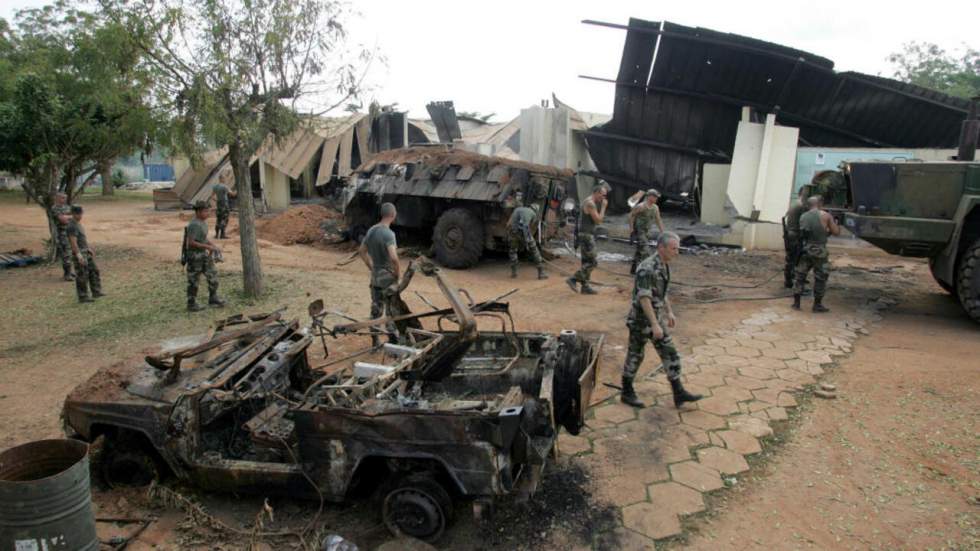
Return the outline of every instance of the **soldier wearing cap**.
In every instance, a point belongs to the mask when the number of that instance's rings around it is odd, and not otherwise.
[[[632,208],[629,217],[631,232],[631,237],[634,241],[636,248],[631,267],[630,274],[635,274],[637,266],[654,252],[649,245],[651,229],[655,223],[659,230],[654,239],[665,231],[658,204],[661,193],[655,189],[650,189],[645,192],[644,200]]]
[[[548,277],[543,266],[543,261],[532,231],[539,216],[540,206],[536,204],[528,206],[522,206],[515,208],[508,222],[509,246],[509,256],[512,279],[517,277],[519,250],[524,249],[535,263],[538,273],[538,279],[544,279]]]
[[[95,298],[104,296],[101,287],[101,275],[95,260],[95,255],[88,243],[85,231],[81,223],[83,215],[83,208],[79,205],[72,205],[71,210],[71,218],[68,223],[66,233],[72,254],[72,260],[76,274],[75,281],[78,300],[82,303],[93,302]]]
[[[194,205],[194,217],[185,228],[184,241],[184,254],[182,259],[186,265],[187,281],[187,311],[199,311],[205,308],[197,303],[198,284],[201,275],[207,280],[209,296],[208,305],[215,307],[224,306],[225,302],[218,295],[218,280],[213,254],[220,255],[220,249],[208,239],[208,226],[206,221],[208,217],[210,209],[207,201],[197,201]]]

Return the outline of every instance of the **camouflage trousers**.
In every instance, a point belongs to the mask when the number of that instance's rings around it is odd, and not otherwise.
[[[187,298],[188,304],[194,304],[198,293],[199,279],[203,275],[207,282],[209,296],[209,300],[217,296],[218,286],[218,279],[216,267],[210,255],[206,255],[196,254],[191,256],[188,260],[186,267],[187,283]]]
[[[573,275],[573,279],[583,284],[587,284],[591,279],[592,271],[598,266],[595,236],[590,234],[579,234],[579,242],[581,257],[581,268]]]
[[[378,287],[370,285],[371,303],[370,316],[372,320],[387,316],[388,317],[399,315],[397,306],[399,301],[394,300],[399,296],[395,293],[391,293],[386,287]],[[395,323],[388,321],[385,325],[385,329],[393,340],[397,341],[398,331]],[[372,339],[376,344],[382,333],[375,325],[371,330],[372,334]]]
[[[216,208],[216,235],[223,234],[227,226],[229,219],[230,213],[230,209],[221,207]]]
[[[802,294],[808,274],[812,270],[814,274],[814,284],[813,291],[815,300],[821,298],[825,295],[827,280],[828,282],[830,264],[826,248],[824,247],[807,247],[803,249],[796,267],[796,278],[794,288],[794,294]]]
[[[518,263],[518,257],[519,253],[522,249],[526,250],[529,255],[536,266],[540,267],[543,263],[541,255],[535,240],[526,235],[523,231],[511,229],[509,232],[509,247],[508,252],[511,265],[516,266]]]
[[[58,226],[56,233],[55,246],[56,252],[61,261],[65,275],[71,274],[72,270],[73,254],[72,256],[69,240],[67,236],[67,226]]]
[[[645,348],[648,342],[652,342],[666,373],[668,380],[676,380],[680,378],[681,372],[681,364],[680,357],[669,334],[665,328],[663,339],[654,339],[651,326],[641,324],[628,323],[629,337],[626,357],[623,369],[623,378],[633,381],[645,357]]]
[[[800,258],[801,252],[801,244],[798,236],[787,234],[784,237],[785,258],[784,273],[785,281],[789,283],[795,281],[795,270]]]
[[[101,295],[101,275],[91,251],[87,249],[80,252],[85,261],[84,265],[80,263],[78,259],[74,257],[72,259],[76,275],[75,283],[78,299],[89,297],[90,291],[92,295]]]

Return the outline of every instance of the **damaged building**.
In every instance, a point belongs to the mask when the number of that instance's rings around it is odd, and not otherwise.
[[[969,110],[967,101],[924,88],[880,77],[853,72],[835,72],[833,61],[811,53],[747,37],[667,22],[632,19],[625,25],[588,21],[584,23],[626,31],[622,60],[616,79],[584,76],[616,85],[612,120],[590,128],[584,133],[599,176],[612,184],[612,207],[625,208],[626,198],[637,190],[656,186],[671,200],[698,202],[702,191],[705,163],[732,164],[735,154],[740,122],[765,123],[768,114],[776,125],[799,129],[794,146],[836,148],[948,149],[957,145],[960,123]]]

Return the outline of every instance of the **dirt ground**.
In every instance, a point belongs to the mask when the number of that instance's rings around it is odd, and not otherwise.
[[[478,526],[462,510],[440,549],[626,549],[694,547],[700,549],[980,549],[980,442],[977,435],[980,332],[931,280],[925,263],[892,257],[860,245],[837,250],[828,303],[834,316],[852,312],[870,295],[889,294],[900,301],[820,381],[836,383],[840,397],[830,402],[800,395],[801,406],[751,460],[752,470],[706,496],[707,512],[683,518],[684,534],[656,543],[625,528],[613,494],[595,485],[602,480],[599,457],[566,453],[530,506],[503,508],[492,526]],[[283,304],[305,323],[305,304],[316,297],[358,318],[368,312],[367,269],[358,261],[342,267],[351,249],[341,246],[280,245],[259,235],[263,267],[269,278],[269,296],[255,303],[241,297],[237,234],[222,242],[226,260],[220,267],[222,291],[231,302],[223,312],[184,313],[184,281],[177,259],[186,213],[153,211],[148,196],[132,194],[110,201],[84,196],[86,230],[99,258],[107,297],[94,304],[80,306],[55,265],[0,271],[0,300],[5,304],[0,339],[0,448],[61,434],[60,407],[67,393],[101,367],[140,355],[165,337],[205,332],[213,320],[238,311],[269,310]],[[630,283],[625,263],[607,263],[594,277],[606,285],[597,298],[571,294],[556,271],[575,269],[574,258],[556,259],[550,280],[538,281],[527,264],[516,281],[509,278],[505,257],[491,257],[471,271],[447,271],[449,278],[479,300],[520,289],[510,301],[519,330],[557,331],[564,328],[607,333],[601,380],[616,383],[625,350],[625,325]],[[674,302],[680,324],[674,336],[683,353],[713,332],[725,331],[766,308],[787,306],[779,278],[780,256],[768,253],[681,255],[674,269]],[[264,500],[260,497],[210,495],[177,485],[173,487],[234,529],[203,528],[200,519],[140,491],[111,491],[96,483],[93,497],[100,517],[152,515],[156,519],[128,549],[241,549]],[[324,533],[340,533],[370,550],[388,539],[369,500],[360,500],[344,506],[328,506],[316,518]],[[5,193],[0,199],[0,251],[27,247],[40,250],[47,231],[42,212]],[[271,497],[276,529],[301,527],[317,514],[316,504]],[[430,279],[417,277],[412,288],[436,303],[440,293]],[[100,523],[100,538],[129,533],[130,527]],[[280,538],[267,544],[269,549],[298,547],[296,538]],[[410,291],[404,297],[413,309],[426,306]],[[618,461],[643,462],[627,447]],[[611,397],[615,391],[601,385],[595,400]],[[645,371],[656,356],[649,351]]]

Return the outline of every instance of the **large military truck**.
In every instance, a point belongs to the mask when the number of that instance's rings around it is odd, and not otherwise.
[[[377,222],[381,202],[393,202],[398,209],[395,230],[414,231],[426,239],[431,236],[434,257],[440,264],[452,268],[468,268],[474,266],[486,251],[506,251],[508,246],[507,221],[516,206],[536,204],[540,207],[541,221],[535,232],[536,239],[543,241],[557,234],[563,222],[563,203],[574,188],[574,173],[570,170],[487,156],[442,146],[390,150],[376,155],[358,168],[348,184],[343,197],[345,218],[351,238],[359,240],[371,225]]]
[[[844,214],[844,226],[857,236],[895,255],[928,258],[932,274],[941,287],[954,295],[971,318],[980,323],[980,163],[956,161],[936,162],[905,161],[901,162],[848,162],[841,166],[848,190],[847,210]]]

